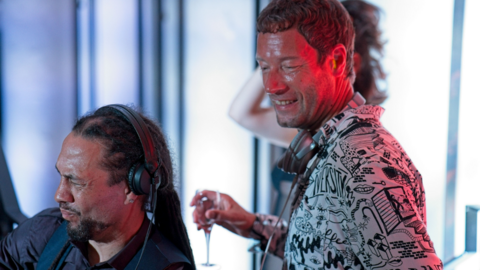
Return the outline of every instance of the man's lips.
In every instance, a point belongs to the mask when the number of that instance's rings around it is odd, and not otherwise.
[[[67,220],[68,220],[72,217],[76,215],[72,212],[67,210],[61,209],[60,210],[62,214],[62,217]]]
[[[64,209],[66,208],[60,208],[61,214],[62,212],[62,217],[67,220],[68,220],[72,217],[79,216],[79,213],[75,211]]]
[[[276,100],[273,102],[277,105],[288,105],[293,103],[297,100],[286,100],[282,101]]]
[[[271,100],[274,105],[281,106],[285,106],[290,105],[298,101],[296,100],[298,99],[281,99],[283,100],[277,99],[271,99]]]

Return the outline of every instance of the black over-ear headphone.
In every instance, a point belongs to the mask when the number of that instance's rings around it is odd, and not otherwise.
[[[317,142],[318,140],[317,136],[312,136],[311,131],[307,130],[301,130],[294,138],[284,154],[281,158],[278,163],[278,167],[284,171],[288,173],[293,173],[299,175],[304,173],[306,169],[308,163],[313,157],[317,153],[321,150]]]
[[[145,162],[135,164],[130,168],[128,176],[128,183],[132,192],[137,195],[145,195],[149,194],[148,204],[145,210],[153,212],[151,221],[155,220],[156,196],[156,191],[161,183],[161,177],[159,171],[159,161],[152,138],[147,126],[139,114],[127,106],[118,104],[105,106],[105,107],[114,109],[123,115],[126,119],[134,128],[142,145]],[[138,269],[141,260],[150,234],[150,230],[153,222],[150,222],[148,228],[145,238],[141,254],[136,266],[134,270]]]
[[[158,171],[159,165],[159,160],[154,146],[152,137],[145,123],[139,114],[127,106],[118,104],[105,106],[104,108],[112,108],[121,113],[134,128],[138,136],[142,146],[144,155],[144,162],[135,164],[130,168],[128,176],[128,185],[135,195],[145,195],[149,194],[151,185],[156,185],[152,192],[155,192],[161,184],[161,178]]]
[[[318,143],[323,132],[319,131],[314,135],[312,131],[306,130],[300,130],[298,134],[294,138],[284,154],[278,162],[278,167],[288,173],[293,173],[299,175],[304,173],[308,163],[313,157],[316,154],[323,151],[323,145]],[[344,109],[350,108],[355,108],[361,105],[365,104],[365,99],[357,91]]]

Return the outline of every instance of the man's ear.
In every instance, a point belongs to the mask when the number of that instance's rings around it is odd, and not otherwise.
[[[128,185],[125,188],[125,199],[124,203],[125,205],[134,203],[136,201],[138,197],[138,195],[134,194],[134,192],[130,189]]]
[[[331,62],[330,66],[332,70],[332,74],[336,77],[340,77],[340,76],[344,75],[346,66],[346,50],[343,44],[337,44],[333,49],[331,53]]]

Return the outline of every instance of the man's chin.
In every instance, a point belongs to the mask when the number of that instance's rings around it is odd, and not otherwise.
[[[81,218],[76,222],[68,222],[67,227],[67,233],[72,240],[82,242],[86,242],[89,240],[94,240],[94,236],[100,234],[110,226],[105,223],[97,221],[90,218]]]
[[[78,227],[79,226],[79,222],[77,221],[66,220],[67,222],[67,228],[70,228],[72,230],[76,230]]]
[[[67,233],[70,238],[71,239],[75,241],[82,242],[87,242],[87,241],[92,239],[93,235],[93,228],[95,227],[95,223],[93,221],[89,220],[81,220],[79,221],[68,221],[67,228]]]
[[[294,119],[277,119],[279,126],[286,128],[298,128],[298,125]]]
[[[288,118],[277,118],[278,125],[285,128],[292,128],[304,130],[316,130],[320,128],[320,124],[308,122],[298,118],[292,118],[294,119]]]
[[[293,120],[282,116],[279,116],[277,112],[277,121],[278,125],[282,127],[287,128],[291,127],[290,125],[292,121]]]

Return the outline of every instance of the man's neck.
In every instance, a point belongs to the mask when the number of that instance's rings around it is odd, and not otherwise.
[[[125,221],[121,227],[116,226],[112,226],[106,229],[99,238],[99,240],[88,240],[88,259],[91,266],[92,266],[100,262],[104,262],[109,260],[124,248],[125,246],[140,229],[144,219],[144,214],[142,211],[141,213],[129,216]]]
[[[317,130],[321,127],[327,122],[342,111],[344,110],[350,100],[353,98],[354,94],[352,84],[348,78],[337,78],[335,82],[335,92],[337,93],[335,102],[328,114],[325,118],[321,119],[315,127],[309,130]]]

